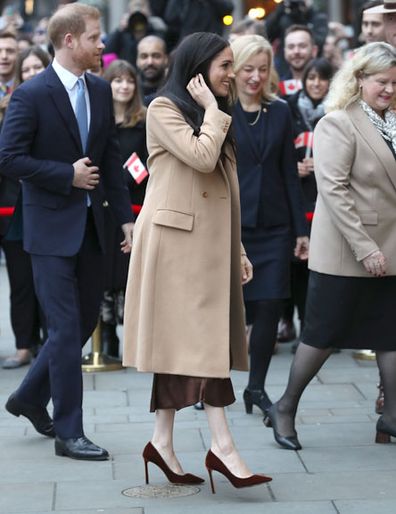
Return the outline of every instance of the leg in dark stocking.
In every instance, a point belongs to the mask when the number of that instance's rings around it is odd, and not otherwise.
[[[377,363],[380,371],[380,375],[384,392],[384,405],[382,418],[386,425],[396,430],[396,351],[377,351]]]
[[[251,412],[252,403],[256,405],[264,411],[272,404],[264,391],[264,386],[274,347],[276,340],[277,328],[282,307],[282,300],[265,300],[255,304],[253,325],[250,338],[250,370],[248,386],[244,394],[244,398],[247,412]]]
[[[331,349],[319,349],[300,342],[291,366],[287,388],[280,400],[272,407],[272,414],[276,416],[276,428],[279,434],[284,437],[295,436],[294,420],[300,398],[304,390],[309,383],[319,370],[331,353]]]

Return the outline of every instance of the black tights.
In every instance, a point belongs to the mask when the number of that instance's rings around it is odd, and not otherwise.
[[[251,315],[253,324],[250,339],[250,372],[249,376],[248,389],[263,391],[266,377],[276,341],[277,329],[283,305],[282,300],[265,300],[258,302],[249,302],[248,310],[251,310]]]
[[[278,414],[277,423],[278,432],[283,436],[292,436],[295,434],[294,423],[294,419],[298,406],[299,401],[305,388],[320,369],[331,353],[333,349],[319,349],[300,342],[291,366],[288,383],[285,392],[276,405]],[[386,422],[392,427],[396,427],[396,351],[377,351],[377,361],[384,388],[385,402],[383,415]]]

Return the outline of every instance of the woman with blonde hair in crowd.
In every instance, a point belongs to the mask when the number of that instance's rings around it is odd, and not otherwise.
[[[389,442],[391,436],[396,437],[396,340],[392,335],[394,331],[394,307],[396,295],[396,234],[395,217],[396,193],[396,115],[392,110],[396,104],[396,49],[385,43],[370,43],[356,51],[353,58],[345,63],[332,82],[327,103],[328,114],[317,123],[314,135],[314,157],[318,194],[311,234],[309,265],[310,271],[304,329],[290,372],[287,388],[280,400],[269,409],[267,421],[272,423],[275,439],[282,446],[289,449],[301,449],[294,426],[294,421],[300,398],[305,388],[329,356],[332,348],[369,348],[376,351],[377,362],[383,382],[385,401],[383,415],[378,419],[376,443]]]
[[[293,140],[293,127],[288,105],[273,94],[271,87],[271,74],[273,67],[272,47],[266,39],[258,35],[244,35],[233,41],[231,47],[234,55],[235,89],[237,100],[233,110],[233,125],[236,143],[237,167],[240,187],[242,238],[246,251],[253,264],[254,274],[253,280],[244,286],[244,297],[248,320],[252,327],[250,338],[250,365],[249,380],[243,396],[247,413],[251,413],[254,404],[264,413],[272,404],[265,390],[265,382],[275,344],[278,324],[284,299],[290,297],[290,261],[293,249],[296,258],[307,259],[308,241],[302,194],[297,171],[297,163]]]

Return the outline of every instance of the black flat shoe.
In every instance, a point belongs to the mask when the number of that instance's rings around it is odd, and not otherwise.
[[[266,415],[263,420],[264,424],[268,427],[272,426],[274,437],[276,441],[279,445],[285,449],[292,450],[301,450],[302,447],[298,440],[296,432],[294,436],[281,436],[277,430],[276,409],[276,404],[273,404],[267,411]]]
[[[64,456],[80,460],[95,460],[99,461],[104,460],[108,460],[109,456],[108,452],[104,449],[96,445],[84,436],[77,438],[61,439],[56,436],[55,443],[55,454],[58,456]]]
[[[13,415],[18,417],[21,415],[27,418],[32,424],[37,432],[48,437],[55,437],[55,432],[53,422],[46,408],[39,406],[27,404],[17,399],[15,393],[10,395],[10,396],[5,406],[6,410]]]
[[[262,412],[265,415],[267,411],[272,405],[272,403],[265,391],[261,390],[251,390],[246,388],[243,394],[243,401],[244,399],[245,409],[247,414],[252,414],[253,405],[257,406]]]

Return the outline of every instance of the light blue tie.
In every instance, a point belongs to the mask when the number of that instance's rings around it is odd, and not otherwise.
[[[75,113],[79,129],[80,135],[83,151],[85,154],[88,135],[88,124],[87,107],[85,95],[85,85],[83,79],[79,78],[77,82],[78,89],[77,94],[76,109]]]
[[[86,146],[88,135],[88,123],[87,108],[85,96],[85,85],[83,79],[79,78],[77,82],[78,89],[77,94],[76,109],[75,113],[79,129],[80,135],[83,150],[84,154],[86,150]],[[91,202],[88,192],[87,194],[87,204],[88,208],[91,204]]]

